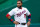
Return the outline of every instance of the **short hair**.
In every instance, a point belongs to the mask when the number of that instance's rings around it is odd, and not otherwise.
[[[22,4],[22,0],[19,0],[16,2],[20,1]]]

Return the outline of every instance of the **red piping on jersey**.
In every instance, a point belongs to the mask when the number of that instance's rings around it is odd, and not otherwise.
[[[7,14],[6,17],[10,16],[11,15]]]
[[[28,15],[31,16],[31,15],[32,14]]]
[[[31,13],[28,17],[28,20],[31,21]]]
[[[22,8],[23,7],[19,8],[22,9]]]
[[[31,16],[31,14],[27,15],[30,16]]]
[[[21,9],[22,9],[22,8],[21,7]]]

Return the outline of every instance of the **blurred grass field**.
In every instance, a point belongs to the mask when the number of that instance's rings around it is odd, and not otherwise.
[[[31,13],[31,22],[30,27],[40,27],[40,0],[21,0],[23,1],[23,5],[21,6],[28,8],[28,9]],[[17,5],[17,0],[0,0],[0,27],[14,27],[15,25],[6,18],[6,15],[9,11],[17,6],[16,3]],[[11,17],[14,19],[14,16]]]

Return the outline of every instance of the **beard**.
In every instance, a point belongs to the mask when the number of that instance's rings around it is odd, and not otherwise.
[[[22,6],[19,7],[17,6],[20,10]]]

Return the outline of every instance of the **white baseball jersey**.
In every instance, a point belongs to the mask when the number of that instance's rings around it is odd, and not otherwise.
[[[27,8],[22,7],[22,9],[20,9],[17,7],[13,9],[8,13],[10,16],[14,15],[15,22],[16,21],[20,23],[26,23],[26,15],[30,15],[30,13],[27,9]]]

